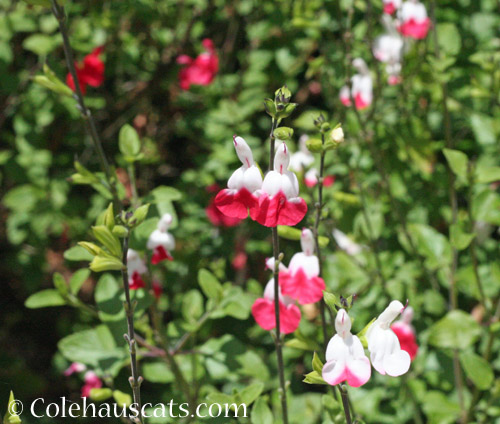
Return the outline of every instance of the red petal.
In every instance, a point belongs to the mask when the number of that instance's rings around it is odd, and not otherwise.
[[[173,260],[173,257],[169,254],[171,253],[167,252],[163,246],[157,246],[154,250],[151,260],[151,262],[154,266],[164,260]]]
[[[129,280],[129,286],[131,290],[136,290],[140,288],[144,288],[145,287],[145,283],[140,275],[137,271],[135,271]]]
[[[266,298],[258,298],[252,307],[252,314],[258,325],[265,330],[269,331],[276,327],[274,301]],[[280,331],[285,334],[293,333],[298,328],[301,317],[300,309],[295,305],[290,305],[287,307],[280,301]]]
[[[281,191],[271,198],[268,195],[264,194],[259,197],[259,204],[258,209],[253,210],[250,211],[251,217],[262,225],[269,227],[274,227],[278,225],[283,225],[294,226],[302,220],[307,211],[307,205],[303,199],[296,203],[289,202],[286,197]]]
[[[294,299],[298,300],[301,305],[318,302],[323,296],[323,291],[326,287],[323,279],[319,277],[313,277],[309,278],[301,267],[293,274],[289,271],[283,271],[279,273],[279,282],[283,294],[291,297]]]
[[[248,217],[248,209],[252,210],[256,208],[258,204],[258,199],[249,192],[246,188],[243,188],[234,194],[228,189],[221,190],[217,195],[214,202],[220,212],[229,217],[234,218],[244,219]]]

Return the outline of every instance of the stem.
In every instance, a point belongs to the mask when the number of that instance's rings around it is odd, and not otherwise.
[[[112,194],[115,207],[120,210],[121,203],[120,203],[109,164],[105,155],[100,138],[98,134],[93,116],[90,110],[86,106],[77,75],[66,23],[66,17],[64,7],[58,4],[56,0],[51,0],[52,12],[58,22],[60,31],[63,39],[63,46],[66,62],[70,73],[73,79],[75,87],[75,91],[74,96],[76,100],[87,131],[91,138],[95,149],[97,153],[102,170],[106,177],[106,181]]]
[[[280,397],[284,424],[288,424],[288,417],[286,393],[286,387],[284,373],[284,368],[282,350],[282,339],[280,329],[280,312],[279,289],[279,241],[277,227],[272,227],[272,236],[273,254],[275,261],[273,276],[274,278],[274,301],[275,313],[276,329],[275,346],[277,355],[278,369],[280,388]],[[272,119],[272,126],[270,136],[270,146],[269,169],[271,172],[274,168],[274,160],[275,142],[274,131],[278,124],[274,117]]]
[[[464,395],[464,385],[462,372],[459,361],[458,350],[453,350],[453,368],[459,403],[462,415],[461,423],[467,423],[467,410],[465,406]],[[454,246],[452,249],[452,262],[449,275],[449,310],[457,309],[458,303],[455,276],[458,263],[458,251]],[[447,103],[448,101],[448,91],[446,82],[441,82],[442,98],[446,145],[448,149],[453,149],[454,145],[452,136],[450,115]],[[452,225],[456,224],[458,215],[458,211],[457,194],[455,188],[455,177],[451,169],[448,164],[449,201],[452,209]],[[434,41],[435,55],[438,60],[441,59],[440,51],[438,42],[437,23],[435,14],[436,8],[436,1],[432,0],[430,9],[431,15]]]
[[[139,202],[138,194],[137,189],[135,171],[135,167],[133,163],[132,163],[128,165],[128,171],[130,182],[132,194],[132,205],[134,209],[138,206]]]
[[[127,265],[128,244],[129,240],[128,235],[124,238],[123,245],[123,255],[122,259],[124,266],[121,272],[126,300],[124,305],[126,313],[128,333],[124,336],[129,346],[130,359],[131,365],[131,372],[132,376],[128,379],[133,392],[134,403],[139,406],[139,414],[137,419],[140,424],[144,423],[141,412],[142,407],[140,389],[143,379],[138,374],[138,370],[136,354],[136,344],[134,325],[134,315],[135,305],[131,303],[128,272]]]
[[[339,387],[340,392],[345,415],[346,421],[347,424],[352,424],[351,416],[349,406],[349,401],[348,394],[347,390],[344,385],[340,384]]]

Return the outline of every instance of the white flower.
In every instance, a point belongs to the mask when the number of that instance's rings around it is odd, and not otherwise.
[[[344,140],[344,133],[342,127],[339,127],[332,130],[331,135],[332,140],[337,143],[342,143]]]
[[[157,225],[157,229],[153,231],[149,237],[147,244],[147,248],[153,251],[153,255],[151,260],[152,264],[156,264],[165,259],[172,260],[171,251],[175,249],[175,240],[172,234],[167,231],[173,221],[173,217],[168,213],[163,215]]]
[[[338,229],[333,229],[333,236],[340,249],[344,250],[347,254],[352,256],[361,253],[362,249],[362,246],[352,241],[348,236]]]
[[[371,373],[370,362],[366,356],[361,342],[357,336],[351,334],[351,321],[347,313],[344,309],[340,309],[335,320],[335,326],[337,333],[328,343],[326,354],[326,362],[323,367],[322,374],[323,379],[329,384],[336,385],[344,381],[353,387],[358,387],[364,384],[370,379]]]
[[[303,172],[307,168],[314,163],[314,157],[311,152],[307,148],[306,143],[309,137],[306,135],[302,135],[299,140],[299,150],[291,155],[289,168],[296,172]]]
[[[409,354],[405,351],[401,349],[399,341],[396,335],[390,328],[391,324],[398,315],[404,311],[405,307],[401,302],[394,300],[389,305],[369,328],[366,335],[370,357],[373,367],[381,374],[395,377],[406,373],[410,367],[411,359]]]

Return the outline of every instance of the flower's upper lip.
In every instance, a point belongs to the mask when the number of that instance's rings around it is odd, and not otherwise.
[[[233,136],[233,142],[235,146],[237,146],[237,142],[236,139],[237,135],[235,133]]]

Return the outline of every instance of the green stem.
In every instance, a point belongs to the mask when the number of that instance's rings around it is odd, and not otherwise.
[[[347,424],[352,424],[352,422],[349,405],[349,399],[347,390],[345,386],[341,384],[339,387],[340,392],[345,415],[346,421]]]

